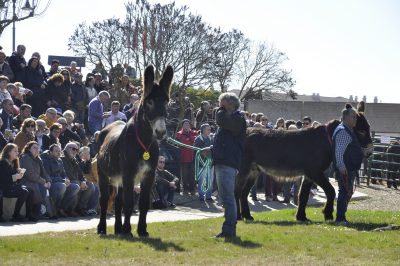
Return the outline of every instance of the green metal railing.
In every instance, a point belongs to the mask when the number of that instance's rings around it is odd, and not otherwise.
[[[400,167],[400,163],[388,159],[393,158],[399,158],[400,162],[400,154],[388,152],[389,147],[400,147],[400,145],[392,144],[396,142],[394,141],[399,141],[400,139],[399,137],[394,137],[390,136],[390,143],[380,143],[382,135],[372,133],[374,144],[374,151],[372,155],[368,159],[366,162],[367,166],[364,166],[365,174],[367,178],[367,185],[370,185],[371,180],[396,182],[399,183],[400,181],[400,173],[399,171]],[[388,180],[389,176],[392,179]]]

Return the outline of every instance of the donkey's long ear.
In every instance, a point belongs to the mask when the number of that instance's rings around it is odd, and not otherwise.
[[[364,114],[365,110],[365,103],[364,101],[360,101],[357,106],[357,111],[359,112],[363,112]]]
[[[170,88],[172,81],[174,72],[172,66],[168,65],[164,72],[162,77],[159,83],[160,87],[165,90],[168,96],[169,96],[170,92]]]
[[[151,92],[153,88],[155,75],[154,74],[154,67],[151,65],[149,65],[145,70],[144,74],[143,87],[144,98],[146,98]]]

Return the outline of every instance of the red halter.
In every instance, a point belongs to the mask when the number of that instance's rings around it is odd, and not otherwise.
[[[150,157],[149,149],[152,143],[152,141],[151,140],[150,144],[146,147],[140,138],[138,132],[138,124],[139,126],[138,119],[138,114],[139,112],[138,109],[135,115],[135,123],[136,137],[139,144],[144,150],[143,157],[143,159],[147,161],[148,159],[149,161]]]

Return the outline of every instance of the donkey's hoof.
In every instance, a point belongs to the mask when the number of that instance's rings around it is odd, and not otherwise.
[[[332,214],[328,215],[324,215],[325,222],[326,221],[330,221],[334,220],[334,218]]]
[[[118,235],[121,236],[123,238],[133,238],[133,234],[130,232],[123,232]]]
[[[253,218],[250,214],[249,216],[244,216],[245,220],[250,221],[254,221],[254,216]]]
[[[150,234],[146,231],[142,231],[138,230],[137,232],[140,237],[148,237],[149,235]]]
[[[302,218],[304,219],[297,219],[297,223],[302,224],[309,224],[313,222],[307,218]]]
[[[98,228],[97,233],[98,235],[103,236],[107,235],[107,232],[104,230],[99,230]]]
[[[106,227],[104,226],[98,226],[97,229],[97,234],[100,235],[106,235],[107,233]]]

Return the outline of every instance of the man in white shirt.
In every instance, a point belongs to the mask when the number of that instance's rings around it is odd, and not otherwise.
[[[111,105],[111,111],[105,113],[103,117],[104,117],[103,122],[103,127],[104,127],[114,122],[114,121],[118,121],[120,120],[126,122],[127,120],[126,115],[118,110],[120,110],[120,103],[117,101],[113,101]]]

